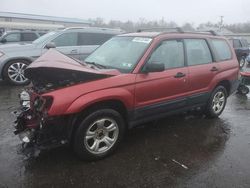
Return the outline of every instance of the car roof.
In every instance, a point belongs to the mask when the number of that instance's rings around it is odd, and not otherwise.
[[[219,35],[217,35],[205,32],[137,32],[133,33],[128,33],[119,35],[119,36],[130,37],[139,37],[158,38],[172,38],[176,37],[181,38],[217,38],[222,39],[220,38],[227,39],[223,36]]]

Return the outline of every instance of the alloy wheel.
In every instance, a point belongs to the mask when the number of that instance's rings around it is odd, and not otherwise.
[[[119,128],[116,121],[113,119],[107,118],[103,118],[96,121],[90,125],[86,132],[84,140],[85,147],[86,147],[88,151],[94,154],[101,154],[111,149],[117,140],[119,132]]]
[[[16,62],[14,63],[9,66],[7,72],[8,70],[8,76],[10,79],[11,80],[16,83],[21,83],[19,84],[27,82],[28,80],[24,75],[24,71],[27,67],[28,65],[24,64],[26,63],[20,62]]]
[[[225,92],[219,91],[218,91],[214,96],[212,103],[212,108],[214,112],[214,113],[219,114],[223,109],[225,104],[226,98],[226,97],[224,93]]]

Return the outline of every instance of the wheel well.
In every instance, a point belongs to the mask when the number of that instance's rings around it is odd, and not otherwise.
[[[228,80],[224,80],[220,82],[215,86],[218,87],[216,86],[221,86],[225,87],[226,91],[227,91],[227,95],[229,95],[230,94],[231,86],[229,81]]]
[[[76,113],[75,119],[76,120],[72,122],[72,130],[70,134],[70,139],[71,145],[73,140],[74,139],[72,139],[79,125],[84,118],[94,111],[100,109],[106,108],[110,108],[115,110],[119,112],[124,119],[125,123],[126,127],[127,126],[128,112],[125,105],[121,101],[117,100],[105,100],[107,101],[103,101],[95,103],[91,105],[86,108],[81,112],[77,114]]]
[[[7,61],[4,65],[2,69],[1,75],[3,76],[5,74],[3,74],[6,66],[9,62],[19,60],[24,61],[28,61],[26,62],[31,63],[33,62],[29,59],[23,58],[18,58],[16,59],[12,59]]]

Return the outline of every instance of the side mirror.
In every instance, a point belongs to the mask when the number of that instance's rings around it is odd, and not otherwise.
[[[56,48],[56,46],[54,42],[49,42],[51,43],[47,43],[45,46],[46,49],[55,48]]]
[[[153,63],[147,63],[144,67],[142,72],[144,73],[155,72],[161,72],[165,70],[165,65],[161,63],[157,63],[151,62]]]
[[[1,43],[6,43],[8,41],[4,38],[0,40]]]

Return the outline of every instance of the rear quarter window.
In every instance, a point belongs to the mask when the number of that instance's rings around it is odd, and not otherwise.
[[[216,59],[218,61],[223,61],[227,60],[232,59],[232,55],[231,50],[228,44],[225,40],[219,39],[212,39],[211,42],[215,51],[216,51],[217,56]]]

